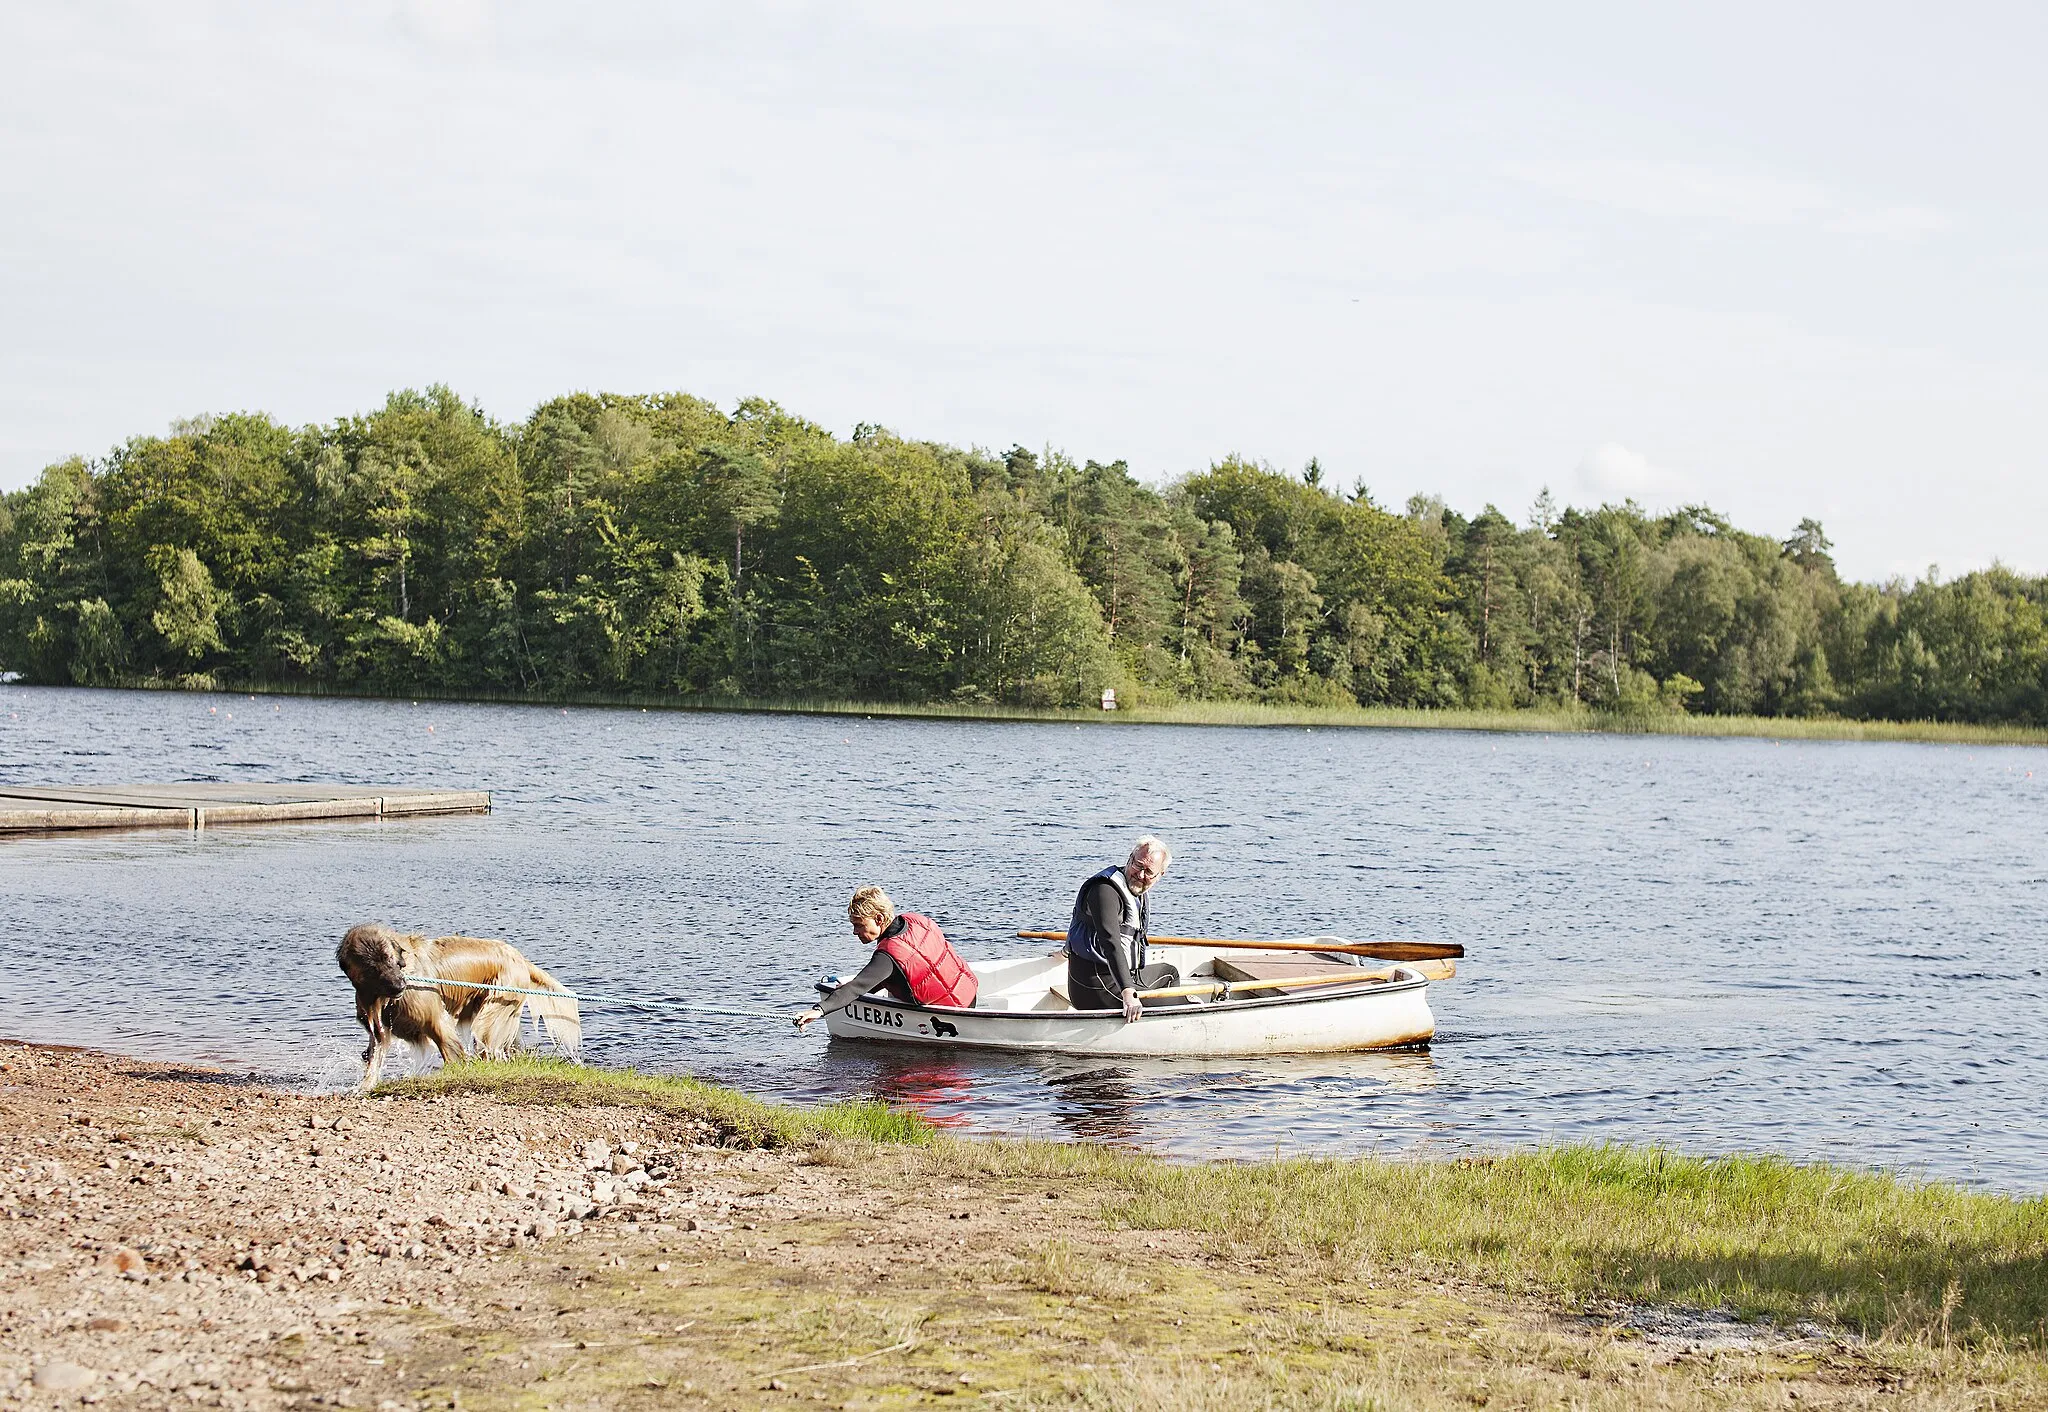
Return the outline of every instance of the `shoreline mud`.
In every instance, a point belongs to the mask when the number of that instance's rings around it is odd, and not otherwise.
[[[1325,1261],[1244,1256],[1194,1230],[1143,1228],[1115,1218],[1110,1184],[1086,1174],[977,1161],[971,1142],[879,1143],[829,1137],[762,1148],[713,1114],[415,1088],[369,1098],[284,1092],[218,1070],[83,1051],[6,1044],[0,1063],[0,1404],[12,1406],[495,1408],[963,1405],[1128,1408],[2020,1406],[2048,1404],[2038,1353],[1852,1338],[1816,1324],[1782,1330],[1699,1309],[1584,1302],[1465,1280],[1421,1260],[1356,1270]]]

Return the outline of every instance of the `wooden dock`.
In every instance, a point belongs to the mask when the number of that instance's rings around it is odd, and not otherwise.
[[[373,819],[490,812],[490,795],[482,791],[433,791],[394,786],[197,783],[144,783],[90,786],[0,784],[0,836],[104,828],[168,828],[201,829],[218,825],[327,819]]]

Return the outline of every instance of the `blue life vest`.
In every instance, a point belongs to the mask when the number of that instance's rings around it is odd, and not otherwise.
[[[1076,896],[1065,946],[1070,955],[1091,963],[1105,973],[1114,974],[1111,947],[1122,946],[1133,976],[1144,966],[1147,949],[1146,919],[1147,909],[1145,896],[1132,892],[1119,866],[1111,866],[1095,874],[1083,884]],[[1108,881],[1123,901],[1123,923],[1121,934],[1115,937],[1105,936],[1086,912],[1087,894],[1097,880]]]

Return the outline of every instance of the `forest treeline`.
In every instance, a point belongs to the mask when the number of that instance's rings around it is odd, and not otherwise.
[[[1159,490],[1112,464],[1016,448],[998,457],[862,426],[843,440],[765,400],[727,412],[691,396],[563,396],[507,426],[439,387],[395,394],[375,413],[297,430],[251,414],[210,417],[128,442],[101,461],[67,460],[0,501],[0,668],[41,683],[296,684],[316,688],[1082,704],[1112,685],[1126,701],[1232,700],[1443,707],[1579,706],[1618,713],[1701,712],[2048,724],[2048,582],[1995,568],[1946,582],[1845,584],[1814,521],[1781,540],[1742,531],[1703,507],[1653,517],[1631,504],[1569,509],[1544,496],[1520,522],[1489,506],[1470,518],[1420,496],[1398,510],[1331,488],[1314,462],[1297,475],[1231,456]]]

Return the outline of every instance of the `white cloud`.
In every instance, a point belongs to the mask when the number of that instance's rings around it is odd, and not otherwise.
[[[472,47],[487,38],[491,28],[492,17],[487,0],[400,0],[394,16],[401,30],[431,47],[443,49],[462,49]]]
[[[1679,471],[1652,463],[1646,456],[1618,443],[1606,442],[1589,450],[1581,460],[1575,476],[1579,487],[1604,503],[1632,499],[1647,506],[1667,504],[1688,495],[1694,487],[1691,479]]]
[[[1837,233],[1874,235],[1910,240],[1949,230],[1954,223],[1946,214],[1928,207],[1867,205],[1846,198],[1821,184],[1762,171],[1733,170],[1678,162],[1625,159],[1589,159],[1512,164],[1507,170],[1511,177],[1572,199],[1669,219],[1758,227],[1813,227]]]
[[[1827,221],[1826,228],[1831,231],[1853,234],[1868,234],[1909,240],[1928,235],[1944,233],[1954,228],[1955,223],[1946,213],[1930,208],[1908,206],[1843,212]]]

